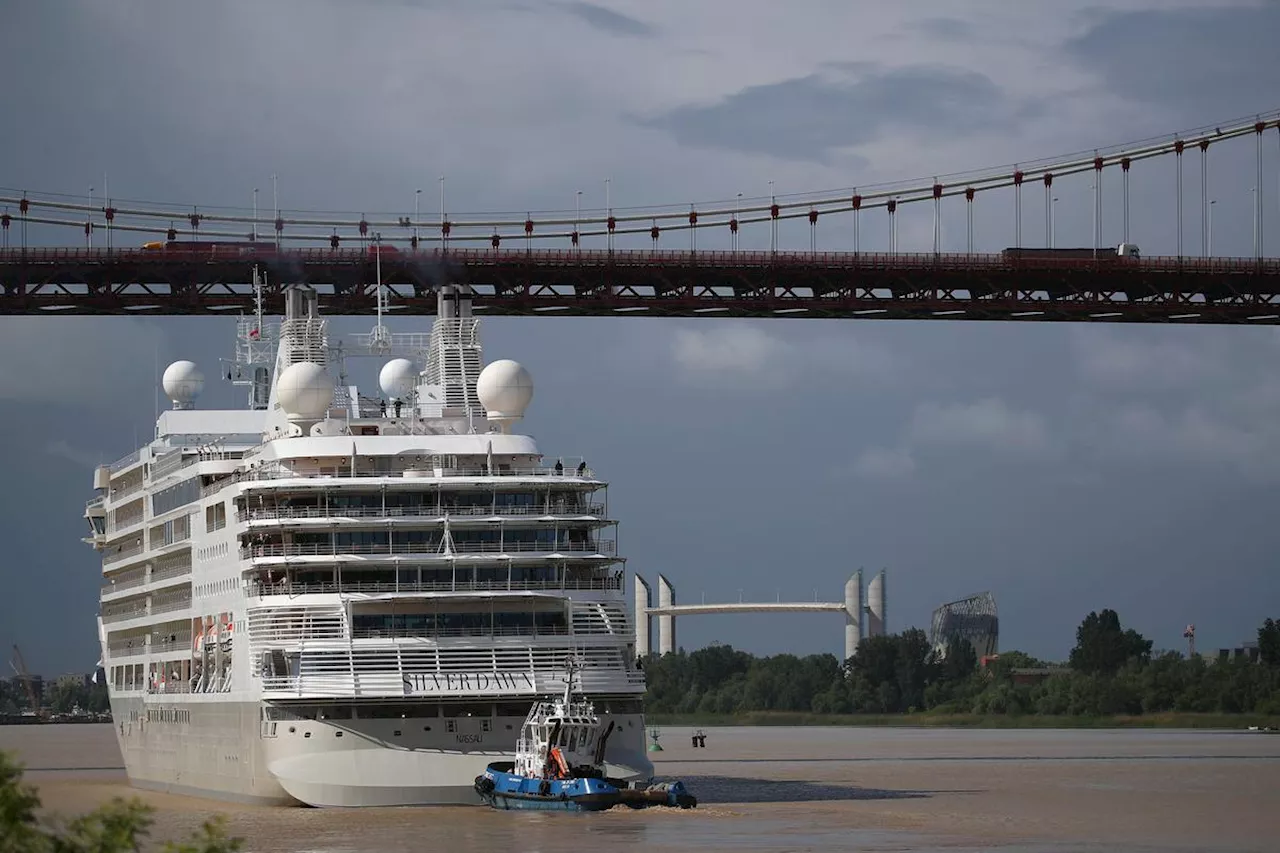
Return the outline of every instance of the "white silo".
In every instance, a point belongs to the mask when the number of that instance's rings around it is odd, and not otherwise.
[[[675,617],[671,615],[660,615],[658,619],[659,635],[659,654],[663,655],[674,652],[676,648]],[[674,588],[670,582],[664,575],[660,574],[658,580],[659,585],[658,596],[658,602],[659,608],[667,608],[673,606],[675,602]]]
[[[650,587],[642,577],[637,574],[634,577],[634,612],[636,653],[638,657],[646,657],[650,651],[650,632],[651,618],[648,613],[652,603]]]
[[[867,595],[868,603],[867,636],[884,636],[886,631],[885,584],[886,573],[883,569],[871,581],[868,586]]]
[[[847,581],[845,587],[845,642],[844,657],[846,661],[855,655],[861,636],[862,598],[862,571],[858,570]]]

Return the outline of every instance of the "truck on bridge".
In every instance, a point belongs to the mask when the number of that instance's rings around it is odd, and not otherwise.
[[[1139,247],[1135,244],[1123,243],[1116,247],[1064,248],[1030,248],[1020,247],[1003,249],[1002,258],[1007,261],[1053,261],[1129,259],[1140,259]]]

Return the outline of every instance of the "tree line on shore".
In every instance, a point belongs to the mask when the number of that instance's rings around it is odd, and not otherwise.
[[[94,714],[108,712],[109,700],[106,684],[88,683],[79,678],[67,677],[44,685],[42,706],[57,714],[69,714],[75,711]],[[27,693],[17,679],[0,679],[0,715],[13,715],[32,710]]]
[[[1174,650],[1152,655],[1152,642],[1133,629],[1124,629],[1114,610],[1089,613],[1077,630],[1076,643],[1065,665],[1051,665],[1018,651],[1005,652],[982,668],[970,643],[954,637],[943,651],[935,650],[922,630],[912,628],[898,634],[866,638],[853,657],[842,663],[831,654],[756,656],[722,645],[646,658],[647,713],[737,715],[752,712],[796,712],[826,714],[877,714],[928,711],[941,714],[1104,716],[1163,713],[1248,713],[1280,716],[1280,624],[1269,618],[1258,631],[1259,653],[1257,662],[1245,658],[1213,661],[1199,655],[1189,658]]]

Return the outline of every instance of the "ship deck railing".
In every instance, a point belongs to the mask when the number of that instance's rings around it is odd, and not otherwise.
[[[562,637],[571,635],[569,626],[529,626],[501,626],[440,629],[417,629],[401,628],[379,629],[353,628],[351,634],[353,640],[370,639],[415,639],[426,640],[468,638],[519,638],[534,639],[540,637]]]
[[[110,551],[103,556],[103,565],[124,560],[139,555],[144,551],[144,547],[140,540],[136,543],[128,546],[118,545],[113,547],[109,545]]]
[[[240,559],[306,556],[326,556],[409,555],[447,558],[456,555],[483,554],[556,554],[560,553],[613,554],[616,550],[615,540],[601,538],[596,541],[579,541],[555,543],[518,541],[512,542],[455,542],[447,552],[441,545],[432,543],[366,543],[345,545],[308,543],[300,544],[267,544],[240,548]]]
[[[124,487],[110,491],[108,496],[113,505],[142,491],[146,486],[145,480],[139,480],[139,481]]]
[[[372,593],[374,594],[405,593],[535,591],[620,591],[623,587],[623,574],[619,571],[615,576],[606,578],[575,579],[535,581],[500,580],[496,581],[395,583],[391,582],[320,582],[264,584],[250,584],[245,588],[248,597],[270,596],[294,596],[312,594]]]
[[[144,566],[140,568],[132,569],[104,579],[101,588],[103,596],[145,586],[148,582],[147,572]]]
[[[134,451],[115,461],[109,466],[112,473],[116,473],[134,464],[140,460],[141,454],[141,449]]]
[[[104,598],[170,580],[187,576],[192,573],[192,567],[189,561],[163,565],[156,561],[160,568],[154,568],[148,577],[145,566],[128,570],[104,580],[101,593]]]
[[[275,507],[253,508],[237,514],[237,521],[244,522],[301,519],[389,518],[416,517],[438,518],[469,517],[504,517],[579,516],[604,517],[604,504],[592,503],[578,506],[555,505],[531,506],[456,506],[438,505],[406,507]]]
[[[485,696],[507,693],[514,695],[542,695],[563,691],[563,669],[523,668],[499,671],[491,666],[458,671],[441,668],[416,668],[400,667],[391,671],[366,669],[357,662],[341,662],[334,660],[332,667],[293,675],[262,675],[263,693],[278,695],[269,698],[288,698],[309,696],[331,698],[358,698],[405,697],[405,680],[439,679],[439,688],[431,691],[433,697],[475,697],[474,680],[478,675],[498,676],[497,683],[507,682],[511,687]],[[592,695],[616,693],[643,687],[645,680],[643,671],[616,667],[592,666],[582,670],[577,677],[577,688]],[[533,685],[532,690],[522,678],[526,673]],[[519,683],[511,678],[514,673],[522,677]]]
[[[144,603],[139,605],[131,603],[126,606],[114,605],[103,605],[101,612],[101,619],[103,623],[109,623],[125,621],[141,617],[148,616],[150,612]]]
[[[379,468],[370,460],[368,470],[360,469],[361,459],[357,457],[356,470],[352,473],[348,460],[335,460],[335,466],[297,470],[281,467],[261,467],[238,473],[211,483],[201,491],[205,497],[229,485],[243,482],[270,481],[286,479],[325,480],[339,480],[373,478],[388,478],[429,481],[450,478],[554,478],[585,483],[598,484],[593,469],[585,468],[579,471],[577,465],[565,465],[558,469],[554,466],[528,466],[516,467],[496,465],[491,469],[484,465],[435,468],[423,464],[407,465],[395,468]]]

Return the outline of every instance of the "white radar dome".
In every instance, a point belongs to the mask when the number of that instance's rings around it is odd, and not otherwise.
[[[289,366],[281,373],[276,381],[276,399],[286,414],[291,418],[318,419],[324,417],[334,397],[334,382],[319,363],[303,361]]]
[[[204,376],[195,363],[188,360],[180,360],[169,365],[164,372],[162,378],[162,388],[167,398],[178,406],[189,406],[203,390]]]
[[[534,389],[531,375],[520,363],[505,359],[492,362],[483,369],[476,382],[476,394],[491,419],[501,420],[522,418],[532,399]]]
[[[417,384],[418,374],[412,362],[403,358],[398,358],[385,363],[379,374],[379,384],[383,394],[390,398],[403,399],[409,397]]]

